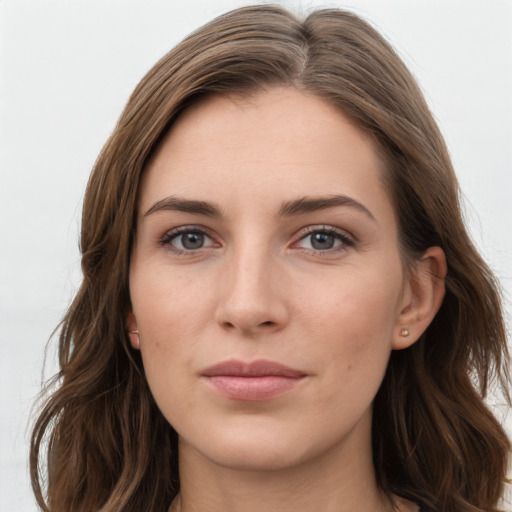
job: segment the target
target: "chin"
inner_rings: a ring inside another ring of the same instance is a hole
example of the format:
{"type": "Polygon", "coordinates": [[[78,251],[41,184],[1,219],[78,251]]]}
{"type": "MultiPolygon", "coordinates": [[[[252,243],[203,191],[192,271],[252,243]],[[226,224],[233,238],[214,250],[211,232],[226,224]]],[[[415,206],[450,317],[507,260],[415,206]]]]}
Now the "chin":
{"type": "Polygon", "coordinates": [[[213,422],[209,423],[207,432],[194,432],[189,429],[186,436],[180,436],[180,457],[186,452],[187,456],[194,454],[200,458],[204,458],[219,466],[233,469],[250,471],[265,470],[277,470],[296,465],[305,455],[301,447],[305,448],[305,442],[299,442],[300,435],[283,425],[276,424],[275,419],[250,416],[245,418],[232,419],[228,424],[221,422],[217,425],[213,422]]]}
{"type": "Polygon", "coordinates": [[[205,458],[219,467],[245,471],[280,471],[298,467],[311,461],[333,449],[339,440],[345,437],[343,433],[338,431],[335,436],[326,432],[316,435],[312,434],[311,428],[303,428],[296,420],[293,425],[277,424],[273,419],[251,416],[242,421],[232,421],[230,425],[209,425],[208,435],[201,435],[186,439],[180,438],[180,457],[183,449],[188,455],[192,452],[201,459],[205,458]]]}
{"type": "Polygon", "coordinates": [[[304,458],[304,454],[298,452],[296,447],[278,446],[268,443],[264,446],[258,443],[238,443],[231,443],[227,446],[223,445],[219,445],[213,450],[203,453],[211,462],[218,466],[239,471],[282,471],[300,465],[304,458]]]}

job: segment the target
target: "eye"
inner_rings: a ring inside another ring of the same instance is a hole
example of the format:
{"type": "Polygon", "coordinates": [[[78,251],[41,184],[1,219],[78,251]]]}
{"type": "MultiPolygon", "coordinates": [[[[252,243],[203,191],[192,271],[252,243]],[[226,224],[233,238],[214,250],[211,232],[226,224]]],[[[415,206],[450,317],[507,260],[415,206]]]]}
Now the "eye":
{"type": "Polygon", "coordinates": [[[296,245],[301,248],[316,251],[334,251],[354,245],[354,241],[346,234],[333,227],[327,226],[320,228],[307,228],[307,234],[298,241],[296,245]]]}
{"type": "Polygon", "coordinates": [[[167,233],[162,240],[162,245],[168,246],[176,252],[192,252],[215,245],[214,243],[210,236],[209,236],[201,230],[183,227],[167,233]]]}

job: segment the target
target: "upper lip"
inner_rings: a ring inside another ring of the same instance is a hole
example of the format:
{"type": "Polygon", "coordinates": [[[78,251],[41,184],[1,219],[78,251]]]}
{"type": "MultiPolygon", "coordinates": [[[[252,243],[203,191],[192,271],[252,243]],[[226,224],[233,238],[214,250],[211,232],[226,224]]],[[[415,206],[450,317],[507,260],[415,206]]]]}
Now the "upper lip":
{"type": "Polygon", "coordinates": [[[298,378],[306,376],[305,372],[292,368],[277,362],[266,360],[257,360],[249,363],[237,360],[227,360],[214,365],[202,371],[201,375],[206,377],[221,376],[253,377],[278,376],[292,378],[298,378]]]}

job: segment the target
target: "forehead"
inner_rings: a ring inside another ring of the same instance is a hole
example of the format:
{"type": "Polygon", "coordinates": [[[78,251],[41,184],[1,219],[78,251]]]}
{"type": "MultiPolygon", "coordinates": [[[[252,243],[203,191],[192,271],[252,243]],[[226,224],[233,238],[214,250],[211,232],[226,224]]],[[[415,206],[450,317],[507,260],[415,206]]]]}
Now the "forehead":
{"type": "Polygon", "coordinates": [[[344,194],[362,202],[370,200],[390,204],[382,179],[382,161],[372,141],[335,107],[321,98],[300,92],[293,88],[276,88],[246,98],[221,96],[210,97],[189,108],[180,116],[155,153],[146,170],[141,197],[142,208],[150,206],[149,202],[161,199],[164,195],[175,194],[190,196],[201,200],[222,199],[257,202],[261,199],[278,201],[293,200],[298,196],[344,194]]]}

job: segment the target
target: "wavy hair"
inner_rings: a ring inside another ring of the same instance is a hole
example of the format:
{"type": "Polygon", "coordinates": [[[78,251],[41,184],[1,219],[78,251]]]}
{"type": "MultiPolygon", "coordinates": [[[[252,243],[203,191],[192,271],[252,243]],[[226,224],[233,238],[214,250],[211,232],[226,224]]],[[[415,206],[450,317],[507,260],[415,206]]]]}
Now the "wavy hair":
{"type": "Polygon", "coordinates": [[[348,11],[330,9],[312,12],[302,21],[281,7],[265,5],[233,10],[197,30],[161,59],[138,84],[96,162],[88,184],[83,207],[81,242],[83,281],[59,328],[59,374],[50,382],[33,429],[30,464],[33,488],[40,508],[48,512],[133,512],[143,510],[165,510],[179,490],[177,435],[158,410],[147,385],[139,353],[131,348],[126,331],[126,313],[131,310],[128,277],[140,181],[150,156],[181,112],[199,99],[212,94],[251,94],[280,84],[315,95],[336,106],[373,140],[386,162],[385,178],[398,218],[402,253],[409,265],[430,246],[441,246],[449,262],[445,299],[438,314],[419,341],[406,350],[393,352],[381,387],[374,401],[372,438],[375,469],[379,486],[391,498],[393,493],[417,502],[425,512],[497,512],[504,489],[510,444],[500,424],[483,402],[490,385],[496,382],[510,402],[507,343],[497,282],[469,239],[461,214],[458,185],[443,138],[413,77],[388,43],[366,22],[348,11]]]}

